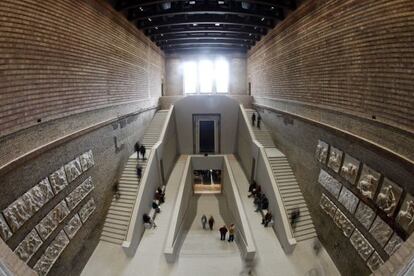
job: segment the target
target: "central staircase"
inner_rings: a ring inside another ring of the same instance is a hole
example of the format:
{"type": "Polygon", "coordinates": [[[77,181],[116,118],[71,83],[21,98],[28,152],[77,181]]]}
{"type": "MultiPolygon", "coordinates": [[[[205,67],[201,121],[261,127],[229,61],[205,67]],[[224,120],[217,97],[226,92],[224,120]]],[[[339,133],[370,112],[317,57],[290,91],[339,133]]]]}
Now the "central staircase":
{"type": "Polygon", "coordinates": [[[161,132],[165,125],[168,114],[168,110],[161,110],[156,113],[147,129],[146,130],[142,140],[140,143],[146,147],[146,160],[137,160],[137,154],[136,152],[130,156],[126,164],[119,180],[119,186],[120,198],[116,199],[114,195],[106,217],[101,235],[100,240],[120,245],[125,239],[127,234],[130,221],[137,195],[140,183],[136,174],[136,168],[139,164],[142,168],[142,175],[144,175],[148,157],[154,144],[160,139],[161,132]]]}

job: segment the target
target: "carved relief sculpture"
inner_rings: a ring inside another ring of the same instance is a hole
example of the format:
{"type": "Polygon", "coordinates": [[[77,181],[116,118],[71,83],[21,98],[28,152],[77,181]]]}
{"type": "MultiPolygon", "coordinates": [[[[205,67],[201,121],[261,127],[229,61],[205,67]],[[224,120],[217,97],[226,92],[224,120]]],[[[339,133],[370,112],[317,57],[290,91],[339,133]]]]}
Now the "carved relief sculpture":
{"type": "Polygon", "coordinates": [[[373,272],[379,268],[384,262],[380,257],[377,252],[374,252],[370,258],[369,259],[367,263],[368,266],[372,272],[373,272]]]}
{"type": "Polygon", "coordinates": [[[81,220],[78,214],[75,214],[69,221],[65,226],[64,229],[65,232],[69,238],[70,239],[72,239],[76,234],[81,227],[82,225],[81,220]]]}
{"type": "Polygon", "coordinates": [[[320,163],[325,164],[328,156],[329,146],[328,144],[320,140],[319,139],[316,149],[315,156],[316,158],[320,163]]]}
{"type": "Polygon", "coordinates": [[[46,240],[49,236],[56,228],[67,216],[70,212],[67,206],[65,201],[63,200],[44,217],[36,227],[36,229],[43,240],[46,240]]]}
{"type": "Polygon", "coordinates": [[[396,233],[394,233],[390,240],[387,244],[384,249],[386,253],[390,256],[393,255],[396,250],[402,245],[403,241],[396,233]]]}
{"type": "Polygon", "coordinates": [[[68,182],[70,183],[76,179],[82,172],[82,170],[79,158],[76,158],[64,166],[68,182]]]}
{"type": "Polygon", "coordinates": [[[321,169],[318,180],[318,182],[336,198],[337,198],[341,189],[342,185],[340,182],[335,179],[328,173],[322,169],[321,169]]]}
{"type": "Polygon", "coordinates": [[[338,173],[341,165],[343,153],[342,151],[334,147],[331,147],[330,155],[329,157],[327,166],[333,170],[334,172],[338,173]]]}
{"type": "Polygon", "coordinates": [[[402,189],[396,185],[396,184],[389,180],[390,179],[385,178],[383,184],[382,184],[380,192],[377,197],[376,202],[379,208],[383,210],[387,215],[391,217],[394,213],[402,192],[402,189]]]}
{"type": "Polygon", "coordinates": [[[86,197],[92,190],[94,188],[92,180],[92,177],[89,177],[83,182],[69,194],[66,198],[67,203],[70,210],[72,210],[78,205],[80,201],[86,197]]]}
{"type": "Polygon", "coordinates": [[[384,248],[385,244],[388,240],[392,234],[393,232],[392,228],[386,223],[385,223],[378,215],[369,231],[378,243],[384,248]]]}
{"type": "Polygon", "coordinates": [[[345,215],[338,209],[335,215],[334,220],[335,224],[343,231],[343,233],[346,237],[350,237],[355,228],[355,227],[345,215]]]}
{"type": "Polygon", "coordinates": [[[79,211],[79,215],[81,219],[82,223],[85,223],[86,221],[93,212],[95,211],[96,207],[95,203],[93,198],[90,198],[87,203],[85,203],[81,209],[79,211]]]}
{"type": "Polygon", "coordinates": [[[7,207],[3,212],[4,216],[12,230],[14,232],[16,231],[28,220],[45,204],[54,196],[48,179],[46,178],[40,182],[7,207]]]}
{"type": "Polygon", "coordinates": [[[360,178],[357,185],[357,188],[364,197],[371,199],[373,199],[375,195],[379,182],[380,177],[381,175],[377,172],[366,165],[364,163],[360,178]]]}
{"type": "Polygon", "coordinates": [[[7,241],[13,234],[10,229],[5,220],[2,214],[0,214],[0,237],[5,241],[7,241]]]}
{"type": "Polygon", "coordinates": [[[360,202],[357,209],[355,214],[355,218],[368,230],[370,227],[375,218],[376,215],[374,211],[367,205],[361,201],[360,202]]]}
{"type": "Polygon", "coordinates": [[[333,202],[329,200],[325,194],[322,194],[320,202],[320,206],[325,212],[326,213],[332,218],[334,218],[337,208],[333,202]]]}
{"type": "Polygon", "coordinates": [[[357,177],[360,165],[360,162],[356,159],[347,154],[346,154],[344,159],[344,163],[341,169],[341,176],[342,176],[349,182],[354,185],[357,177]]]}
{"type": "Polygon", "coordinates": [[[358,203],[359,201],[358,197],[355,196],[351,191],[344,187],[343,187],[339,196],[338,201],[352,214],[354,214],[355,211],[358,203]]]}
{"type": "Polygon", "coordinates": [[[65,249],[69,242],[69,240],[64,231],[62,230],[51,243],[47,248],[45,252],[40,258],[34,266],[33,269],[40,275],[38,276],[43,276],[47,275],[51,268],[62,252],[65,249]]]}
{"type": "Polygon", "coordinates": [[[409,194],[407,194],[399,212],[397,216],[396,220],[403,229],[409,234],[413,233],[414,227],[414,197],[409,194]]]}
{"type": "Polygon", "coordinates": [[[353,246],[364,261],[366,261],[373,251],[373,248],[361,233],[356,229],[351,236],[350,241],[353,246]]]}
{"type": "Polygon", "coordinates": [[[93,166],[94,166],[94,160],[92,150],[90,150],[84,153],[80,156],[80,161],[83,172],[87,171],[87,170],[93,166]]]}
{"type": "Polygon", "coordinates": [[[15,252],[18,257],[23,261],[27,263],[30,259],[37,251],[43,243],[36,231],[33,229],[24,239],[17,247],[14,252],[15,252]]]}
{"type": "Polygon", "coordinates": [[[65,188],[68,184],[68,183],[65,172],[64,167],[62,167],[56,171],[49,176],[51,186],[55,194],[57,194],[65,188]]]}

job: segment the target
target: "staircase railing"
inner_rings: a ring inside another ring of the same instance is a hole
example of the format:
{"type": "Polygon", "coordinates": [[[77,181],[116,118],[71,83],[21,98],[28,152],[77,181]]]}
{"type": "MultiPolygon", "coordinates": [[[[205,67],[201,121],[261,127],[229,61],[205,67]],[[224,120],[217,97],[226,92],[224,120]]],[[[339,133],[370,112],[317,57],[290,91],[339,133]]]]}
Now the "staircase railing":
{"type": "Polygon", "coordinates": [[[273,228],[283,248],[286,253],[292,253],[297,243],[292,231],[287,214],[284,207],[280,191],[274,178],[272,169],[267,157],[264,147],[256,140],[250,121],[242,104],[240,107],[241,113],[243,118],[242,122],[247,127],[251,141],[251,152],[256,161],[256,179],[269,198],[270,204],[269,208],[271,209],[275,221],[273,228]],[[271,204],[273,200],[276,204],[271,204]]]}

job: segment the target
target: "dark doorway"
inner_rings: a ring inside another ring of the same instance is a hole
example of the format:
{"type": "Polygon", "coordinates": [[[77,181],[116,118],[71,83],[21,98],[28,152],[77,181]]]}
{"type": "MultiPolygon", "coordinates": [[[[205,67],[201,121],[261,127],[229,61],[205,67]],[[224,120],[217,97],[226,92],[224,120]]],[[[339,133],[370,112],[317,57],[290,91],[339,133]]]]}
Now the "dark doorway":
{"type": "Polygon", "coordinates": [[[213,152],[213,154],[215,150],[214,137],[215,139],[214,130],[214,121],[201,121],[199,122],[200,152],[203,153],[209,153],[213,152]]]}

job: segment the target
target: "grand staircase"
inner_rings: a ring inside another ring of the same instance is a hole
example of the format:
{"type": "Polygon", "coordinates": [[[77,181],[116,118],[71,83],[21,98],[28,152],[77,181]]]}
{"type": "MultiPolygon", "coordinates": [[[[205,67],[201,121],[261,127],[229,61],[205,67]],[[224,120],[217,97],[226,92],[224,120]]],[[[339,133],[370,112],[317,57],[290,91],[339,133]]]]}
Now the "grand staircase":
{"type": "Polygon", "coordinates": [[[156,113],[146,131],[140,144],[143,144],[146,148],[146,160],[137,160],[137,154],[136,152],[130,156],[125,166],[119,181],[119,186],[120,198],[116,199],[114,195],[106,217],[101,235],[100,240],[121,245],[126,237],[132,213],[138,192],[139,184],[140,184],[136,174],[136,168],[138,164],[142,167],[142,175],[144,174],[147,162],[152,146],[157,142],[160,137],[161,132],[164,127],[165,121],[169,110],[161,110],[156,113]]]}
{"type": "MultiPolygon", "coordinates": [[[[285,155],[276,149],[270,133],[264,124],[262,122],[260,130],[255,126],[251,126],[256,140],[266,148],[274,148],[278,154],[273,154],[267,157],[271,166],[274,178],[280,192],[285,210],[290,220],[292,210],[299,208],[300,212],[300,216],[293,231],[295,239],[299,242],[316,237],[316,233],[312,219],[301,191],[290,165],[285,155]]],[[[251,124],[251,116],[255,111],[252,109],[245,109],[247,115],[249,120],[247,123],[251,124]]]]}

